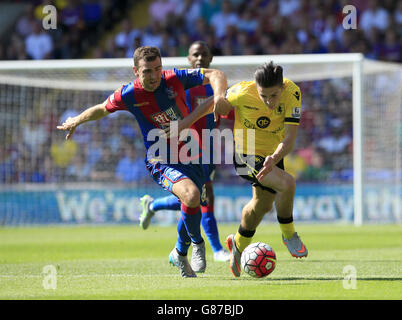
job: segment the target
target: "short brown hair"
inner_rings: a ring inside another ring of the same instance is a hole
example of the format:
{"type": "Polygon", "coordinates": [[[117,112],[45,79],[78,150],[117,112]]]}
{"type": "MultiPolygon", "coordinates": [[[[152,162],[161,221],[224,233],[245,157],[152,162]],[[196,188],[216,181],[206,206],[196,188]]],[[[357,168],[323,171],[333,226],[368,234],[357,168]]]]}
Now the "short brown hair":
{"type": "Polygon", "coordinates": [[[140,61],[142,59],[148,62],[149,61],[154,61],[158,56],[161,60],[161,55],[160,51],[157,47],[149,46],[141,46],[143,47],[138,47],[135,51],[133,57],[134,61],[134,65],[137,69],[140,61]]]}
{"type": "Polygon", "coordinates": [[[280,87],[283,83],[283,71],[282,67],[275,64],[271,61],[270,63],[266,63],[259,67],[257,69],[254,75],[257,84],[262,87],[265,88],[271,87],[279,85],[280,87]]]}

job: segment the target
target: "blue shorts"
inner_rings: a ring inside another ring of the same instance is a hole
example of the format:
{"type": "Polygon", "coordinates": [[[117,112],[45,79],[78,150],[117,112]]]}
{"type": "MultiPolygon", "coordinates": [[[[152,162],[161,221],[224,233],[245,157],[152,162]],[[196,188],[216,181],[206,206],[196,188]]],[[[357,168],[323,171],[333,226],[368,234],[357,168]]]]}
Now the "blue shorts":
{"type": "Polygon", "coordinates": [[[164,164],[157,160],[159,159],[153,159],[149,160],[145,160],[146,167],[151,174],[154,181],[168,191],[172,193],[173,184],[184,179],[190,179],[195,183],[199,190],[201,194],[205,193],[204,189],[204,173],[202,165],[198,164],[164,164]]]}
{"type": "Polygon", "coordinates": [[[214,164],[203,164],[204,178],[205,183],[207,183],[212,182],[214,178],[216,165],[214,164]]]}

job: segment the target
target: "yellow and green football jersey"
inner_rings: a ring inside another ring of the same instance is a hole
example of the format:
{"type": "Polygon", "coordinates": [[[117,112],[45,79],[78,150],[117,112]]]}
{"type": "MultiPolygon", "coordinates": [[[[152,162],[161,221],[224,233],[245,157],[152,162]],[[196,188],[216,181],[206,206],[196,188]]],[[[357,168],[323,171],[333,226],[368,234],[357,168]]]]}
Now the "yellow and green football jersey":
{"type": "Polygon", "coordinates": [[[300,89],[295,83],[284,77],[284,87],[278,107],[273,110],[269,109],[259,97],[255,81],[244,81],[230,87],[226,97],[235,109],[234,136],[236,153],[250,154],[250,150],[255,150],[251,154],[263,156],[267,156],[273,153],[276,149],[278,145],[285,137],[285,124],[299,125],[301,114],[301,94],[300,89]],[[250,133],[255,135],[254,147],[250,145],[253,141],[250,138],[250,133]],[[255,132],[249,132],[249,145],[247,145],[247,128],[255,132]]]}

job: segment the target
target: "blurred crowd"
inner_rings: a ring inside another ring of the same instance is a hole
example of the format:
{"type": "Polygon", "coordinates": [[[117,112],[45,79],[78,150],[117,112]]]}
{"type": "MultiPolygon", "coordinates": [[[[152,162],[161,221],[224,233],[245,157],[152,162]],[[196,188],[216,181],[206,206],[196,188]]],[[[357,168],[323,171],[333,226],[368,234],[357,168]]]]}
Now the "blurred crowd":
{"type": "Polygon", "coordinates": [[[205,40],[213,50],[214,55],[241,55],[360,52],[369,58],[390,61],[402,61],[401,45],[402,27],[402,2],[393,0],[324,0],[251,0],[247,1],[237,0],[155,0],[149,8],[150,23],[144,28],[136,28],[134,22],[127,19],[122,22],[122,29],[99,55],[105,57],[123,56],[131,57],[136,47],[143,45],[152,45],[160,47],[164,56],[186,56],[189,44],[196,40],[205,40]],[[343,11],[344,6],[352,4],[357,10],[357,28],[353,30],[344,30],[343,21],[346,15],[343,11]]]}
{"type": "Polygon", "coordinates": [[[128,0],[114,2],[110,0],[35,0],[31,1],[15,0],[25,5],[25,12],[16,20],[13,28],[0,43],[0,60],[11,60],[70,59],[83,58],[92,48],[97,46],[100,39],[116,25],[125,13],[128,0]],[[56,29],[43,29],[43,20],[51,11],[42,10],[48,5],[53,5],[56,9],[56,29]]]}
{"type": "MultiPolygon", "coordinates": [[[[402,1],[352,0],[309,1],[305,0],[158,0],[150,2],[148,26],[142,28],[136,27],[135,22],[123,16],[134,1],[105,1],[82,0],[60,1],[31,1],[25,14],[16,21],[14,30],[8,39],[0,45],[0,59],[83,58],[92,47],[95,58],[131,57],[138,46],[149,45],[160,47],[163,56],[187,56],[189,44],[197,39],[207,41],[214,55],[282,54],[360,52],[369,58],[401,63],[402,1]],[[41,24],[43,6],[50,3],[57,6],[60,29],[44,31],[41,24]],[[353,4],[357,9],[357,29],[347,30],[343,28],[343,6],[353,4]],[[108,30],[111,35],[101,46],[98,41],[108,30]],[[110,32],[118,23],[120,32],[110,32]]],[[[54,128],[69,116],[74,116],[84,109],[105,99],[109,93],[104,92],[90,98],[86,92],[64,92],[50,89],[36,101],[26,99],[25,106],[0,95],[0,110],[14,113],[20,123],[4,130],[0,140],[0,183],[86,182],[153,183],[144,165],[144,148],[138,126],[129,113],[118,112],[103,119],[100,125],[86,124],[77,130],[72,140],[64,141],[64,136],[54,128]]],[[[285,168],[301,181],[310,182],[341,181],[351,182],[352,176],[352,91],[350,79],[325,80],[298,82],[302,92],[302,119],[294,152],[285,159],[285,168]]],[[[232,165],[218,165],[216,181],[245,183],[237,178],[232,165]]],[[[232,123],[227,119],[222,126],[232,127],[232,123]]],[[[23,92],[25,97],[33,97],[34,93],[23,92]]]]}
{"type": "Polygon", "coordinates": [[[127,13],[140,1],[82,0],[30,1],[26,12],[16,21],[13,32],[0,44],[0,60],[56,58],[54,59],[78,58],[90,54],[97,58],[132,57],[135,48],[142,45],[152,45],[161,48],[163,56],[186,56],[189,44],[196,40],[204,40],[209,44],[215,55],[281,54],[363,52],[367,58],[402,62],[401,44],[402,28],[402,2],[393,0],[247,0],[159,0],[151,1],[147,12],[149,23],[144,27],[139,27],[129,17],[127,13]],[[42,29],[43,7],[48,4],[56,5],[58,16],[57,30],[47,30],[42,29]],[[344,30],[343,21],[348,12],[344,13],[343,8],[348,5],[353,5],[356,9],[356,29],[344,30]],[[117,34],[111,30],[117,26],[121,29],[117,34]],[[110,34],[107,40],[103,42],[105,34],[110,34]]]}

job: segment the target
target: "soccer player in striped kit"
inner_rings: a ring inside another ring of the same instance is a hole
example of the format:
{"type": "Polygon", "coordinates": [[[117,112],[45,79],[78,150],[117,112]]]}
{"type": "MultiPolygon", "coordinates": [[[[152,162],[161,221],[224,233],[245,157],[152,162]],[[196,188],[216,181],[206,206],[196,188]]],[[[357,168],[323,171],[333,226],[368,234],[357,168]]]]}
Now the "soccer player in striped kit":
{"type": "MultiPolygon", "coordinates": [[[[214,192],[212,183],[215,171],[215,166],[213,163],[213,153],[214,147],[213,143],[206,144],[200,141],[202,151],[210,154],[209,162],[203,165],[205,181],[206,202],[201,205],[202,216],[201,223],[213,251],[215,261],[229,261],[230,255],[223,247],[220,242],[217,224],[214,214],[214,192]],[[210,149],[205,151],[206,146],[210,149]]],[[[147,229],[156,211],[163,210],[180,210],[180,203],[177,197],[173,195],[161,198],[155,199],[146,194],[141,200],[141,204],[143,209],[140,219],[140,225],[143,229],[147,229]]],[[[209,68],[213,58],[211,51],[207,44],[202,41],[196,41],[189,47],[188,60],[192,68],[209,68]]],[[[187,104],[191,109],[191,111],[195,109],[205,101],[208,97],[213,96],[213,90],[210,84],[190,88],[186,92],[186,98],[187,104]]],[[[202,137],[202,129],[215,129],[219,124],[219,117],[216,123],[214,120],[214,114],[210,113],[196,122],[193,126],[197,131],[199,137],[202,137]]],[[[195,260],[192,258],[192,263],[196,264],[195,260]]],[[[179,220],[179,225],[183,222],[179,220]]]]}
{"type": "Polygon", "coordinates": [[[196,255],[197,271],[202,271],[206,269],[205,244],[201,234],[201,211],[200,207],[202,190],[204,183],[204,175],[202,165],[195,163],[184,164],[179,157],[181,148],[185,145],[177,140],[172,141],[173,137],[168,131],[165,140],[158,133],[162,130],[169,130],[172,121],[177,121],[178,132],[183,128],[189,128],[194,121],[209,113],[224,101],[227,87],[227,80],[225,74],[219,70],[202,68],[178,70],[162,70],[161,54],[158,48],[145,46],[137,48],[134,54],[134,64],[133,71],[138,79],[119,88],[102,103],[89,108],[77,116],[68,118],[58,129],[68,131],[66,139],[70,138],[79,125],[88,121],[98,120],[118,110],[125,110],[130,112],[135,116],[142,133],[146,150],[145,165],[156,183],[180,198],[183,225],[178,226],[178,237],[176,245],[170,255],[170,259],[179,270],[182,277],[197,277],[187,258],[187,252],[191,242],[196,255]],[[191,113],[186,103],[186,89],[210,83],[214,92],[213,103],[205,103],[191,113]],[[155,144],[161,142],[164,148],[155,149],[155,144]],[[155,137],[160,137],[157,142],[155,137]]]}

